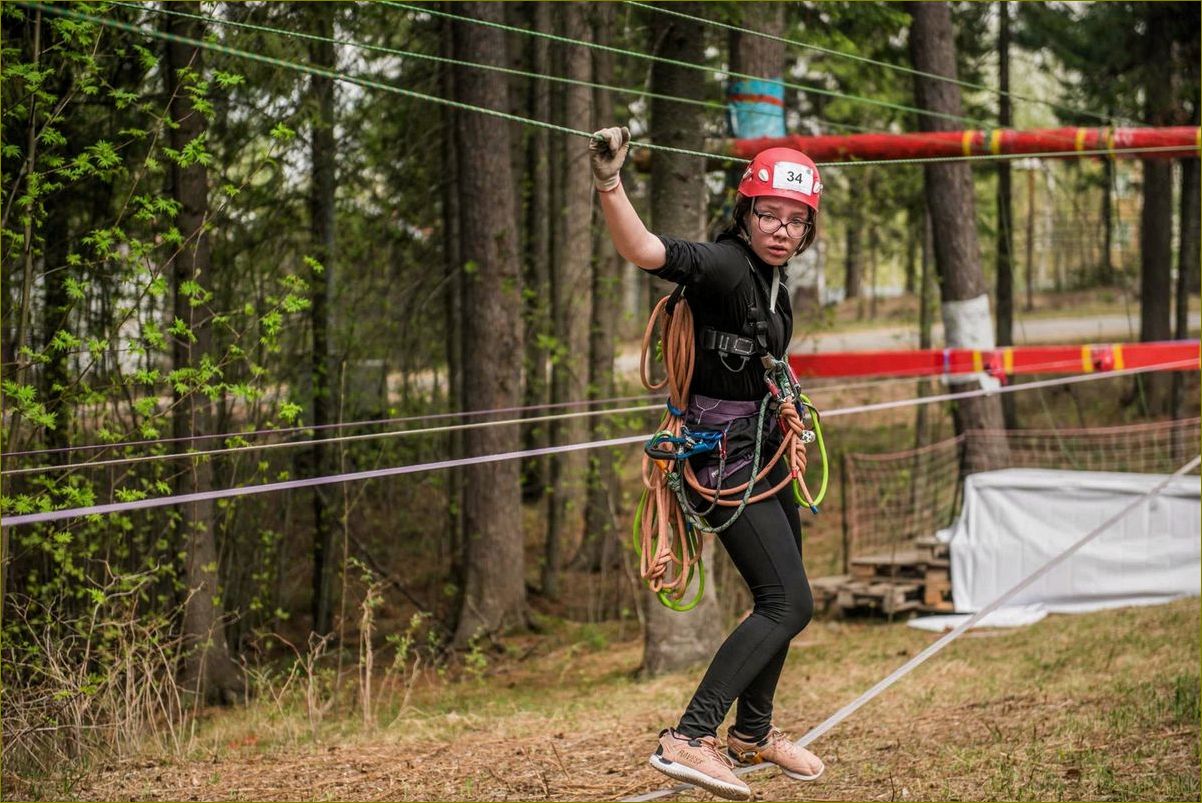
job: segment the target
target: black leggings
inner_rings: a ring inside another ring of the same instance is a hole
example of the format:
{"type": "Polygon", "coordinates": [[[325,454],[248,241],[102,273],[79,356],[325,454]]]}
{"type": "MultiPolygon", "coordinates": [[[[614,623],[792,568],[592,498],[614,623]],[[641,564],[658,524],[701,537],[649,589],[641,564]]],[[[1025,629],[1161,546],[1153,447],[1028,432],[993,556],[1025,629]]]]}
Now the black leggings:
{"type": "MultiPolygon", "coordinates": [[[[813,599],[802,561],[800,516],[790,484],[773,497],[745,508],[738,520],[718,536],[754,597],[754,610],[728,637],[716,654],[679,723],[676,731],[692,739],[715,734],[734,700],[738,701],[734,728],[741,736],[759,739],[770,730],[775,689],[788,652],[790,640],[805,628],[813,614],[813,599]]],[[[759,487],[768,488],[786,475],[788,468],[783,458],[759,487]]],[[[714,527],[728,520],[736,508],[717,508],[706,520],[714,527]]],[[[723,482],[727,487],[745,482],[751,471],[749,466],[723,482]]],[[[709,505],[693,495],[694,506],[702,510],[709,505]]]]}

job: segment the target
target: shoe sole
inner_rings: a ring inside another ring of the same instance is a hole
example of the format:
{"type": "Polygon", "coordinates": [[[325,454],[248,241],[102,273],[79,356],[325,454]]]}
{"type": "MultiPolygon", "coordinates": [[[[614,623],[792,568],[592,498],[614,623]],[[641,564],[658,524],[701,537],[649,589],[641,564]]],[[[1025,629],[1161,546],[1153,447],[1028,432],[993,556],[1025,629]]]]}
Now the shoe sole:
{"type": "Polygon", "coordinates": [[[763,761],[755,762],[744,762],[732,751],[727,750],[727,754],[739,767],[761,767],[766,769],[770,766],[776,766],[781,769],[782,773],[793,779],[804,781],[811,781],[816,780],[824,774],[825,766],[818,773],[811,775],[806,775],[790,771],[776,765],[766,765],[763,761]]]}
{"type": "Polygon", "coordinates": [[[693,784],[723,798],[734,800],[751,800],[751,788],[744,786],[735,786],[709,776],[702,772],[680,763],[667,760],[656,754],[651,754],[649,761],[650,765],[661,772],[677,780],[693,784]]]}

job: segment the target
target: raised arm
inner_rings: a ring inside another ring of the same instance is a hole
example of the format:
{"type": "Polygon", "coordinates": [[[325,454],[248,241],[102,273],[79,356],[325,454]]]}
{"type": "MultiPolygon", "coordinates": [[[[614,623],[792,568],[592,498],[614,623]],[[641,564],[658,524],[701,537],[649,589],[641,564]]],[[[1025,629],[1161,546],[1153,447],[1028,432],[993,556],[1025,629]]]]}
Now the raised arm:
{"type": "Polygon", "coordinates": [[[662,241],[647,230],[625,193],[620,178],[620,170],[629,148],[629,132],[627,128],[612,127],[596,132],[589,142],[590,158],[594,179],[609,232],[616,249],[622,257],[645,270],[654,270],[665,265],[666,253],[662,241]]]}

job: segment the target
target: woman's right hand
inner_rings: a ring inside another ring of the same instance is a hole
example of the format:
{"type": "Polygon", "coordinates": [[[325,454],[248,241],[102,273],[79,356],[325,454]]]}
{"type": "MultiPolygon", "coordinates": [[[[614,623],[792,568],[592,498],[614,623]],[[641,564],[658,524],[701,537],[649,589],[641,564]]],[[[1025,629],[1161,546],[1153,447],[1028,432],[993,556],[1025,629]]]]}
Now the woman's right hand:
{"type": "Polygon", "coordinates": [[[610,127],[595,132],[589,140],[590,161],[596,188],[601,192],[610,192],[620,184],[620,170],[629,148],[630,133],[627,127],[610,127]]]}

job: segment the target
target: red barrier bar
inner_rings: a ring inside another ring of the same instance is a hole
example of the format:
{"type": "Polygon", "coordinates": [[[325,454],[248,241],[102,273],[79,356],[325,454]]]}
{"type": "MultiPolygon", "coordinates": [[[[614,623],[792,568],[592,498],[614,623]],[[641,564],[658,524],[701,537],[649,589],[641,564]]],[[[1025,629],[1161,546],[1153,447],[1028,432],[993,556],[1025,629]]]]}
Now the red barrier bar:
{"type": "Polygon", "coordinates": [[[1174,363],[1187,363],[1167,370],[1199,370],[1200,345],[1197,340],[1142,343],[1089,344],[1073,346],[1019,346],[989,350],[955,349],[904,350],[789,354],[790,366],[798,378],[872,376],[896,377],[969,374],[983,372],[999,377],[1010,374],[1069,374],[1116,370],[1174,363]]]}
{"type": "Polygon", "coordinates": [[[1198,158],[1202,144],[1202,128],[1187,126],[1172,127],[1124,128],[1084,128],[1072,127],[1025,130],[1002,129],[892,134],[882,133],[812,136],[790,135],[785,137],[736,140],[727,140],[713,144],[715,148],[736,157],[749,159],[761,150],[771,147],[790,147],[803,151],[816,161],[826,162],[982,155],[989,154],[1031,154],[1066,151],[1064,158],[1075,158],[1074,151],[1115,151],[1113,158],[1198,158]],[[1174,148],[1145,154],[1118,152],[1129,148],[1174,148]]]}

